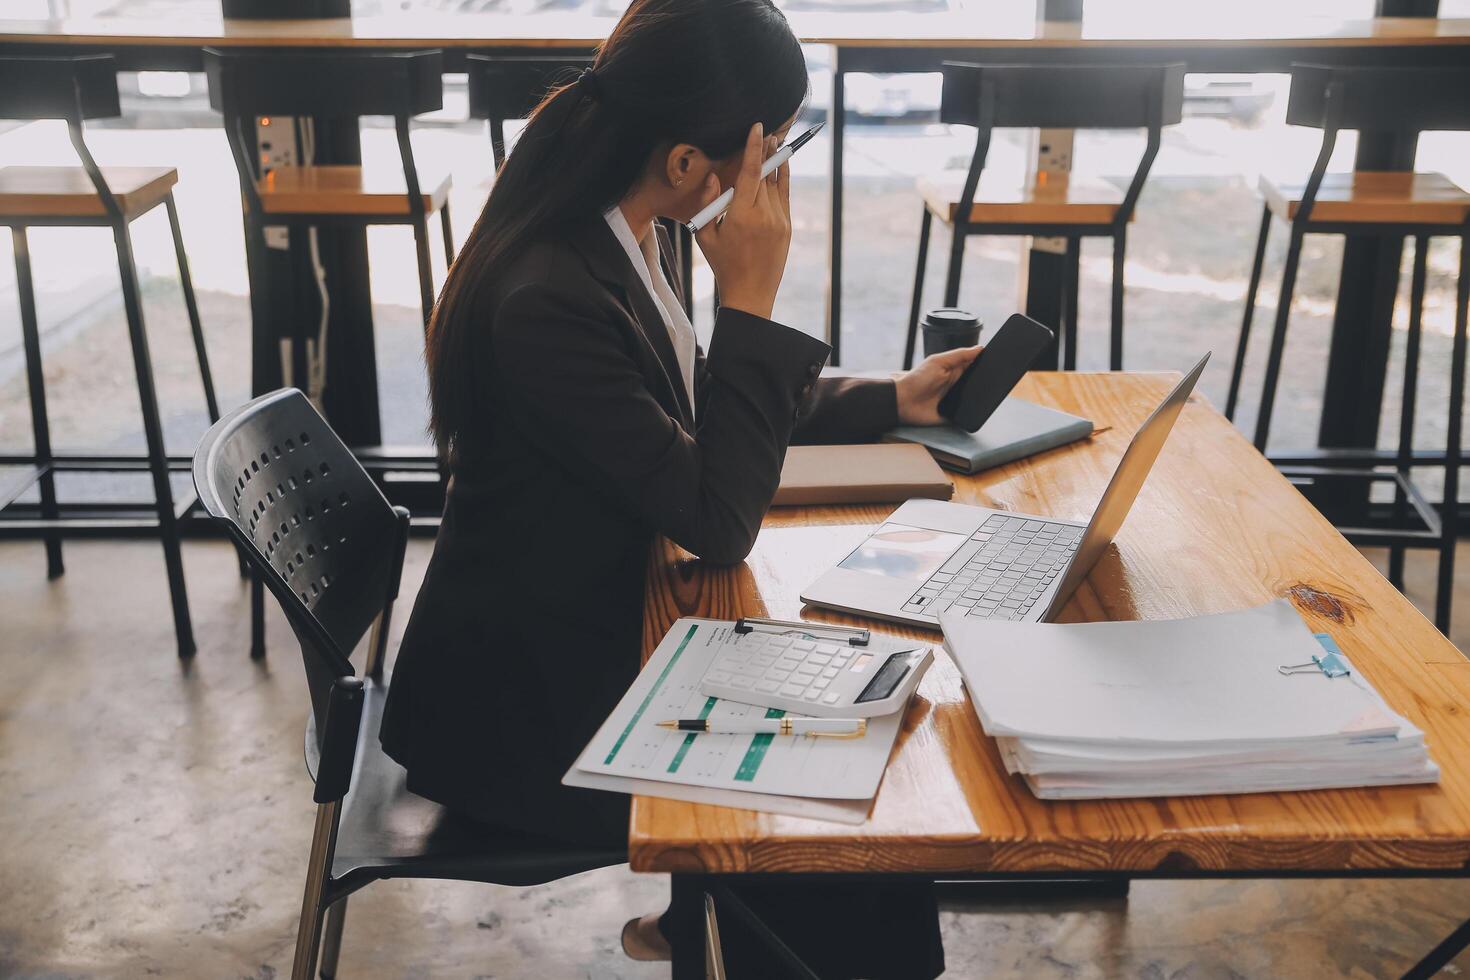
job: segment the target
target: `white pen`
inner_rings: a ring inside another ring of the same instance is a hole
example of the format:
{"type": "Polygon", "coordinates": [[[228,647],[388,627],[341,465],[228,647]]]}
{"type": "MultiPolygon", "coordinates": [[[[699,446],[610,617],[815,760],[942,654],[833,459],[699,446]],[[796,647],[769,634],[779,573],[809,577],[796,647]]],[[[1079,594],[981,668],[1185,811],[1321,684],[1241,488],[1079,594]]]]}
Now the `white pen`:
{"type": "Polygon", "coordinates": [[[807,718],[761,718],[757,719],[735,719],[710,721],[703,719],[688,719],[659,721],[657,727],[687,732],[714,734],[760,734],[803,735],[813,737],[854,738],[866,735],[867,719],[807,718]]]}
{"type": "MultiPolygon", "coordinates": [[[[822,127],[824,123],[819,123],[780,148],[764,162],[761,172],[762,179],[766,178],[789,159],[795,151],[811,139],[822,127]]],[[[686,225],[691,233],[696,233],[724,213],[734,199],[734,186],[727,189],[710,204],[695,215],[686,225]]]]}

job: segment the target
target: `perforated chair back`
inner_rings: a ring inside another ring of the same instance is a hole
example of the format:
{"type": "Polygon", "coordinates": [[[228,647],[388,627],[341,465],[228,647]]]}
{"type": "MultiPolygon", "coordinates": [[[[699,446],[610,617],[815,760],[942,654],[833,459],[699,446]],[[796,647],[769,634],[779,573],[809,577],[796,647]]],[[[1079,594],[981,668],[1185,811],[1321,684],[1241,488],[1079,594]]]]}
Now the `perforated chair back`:
{"type": "Polygon", "coordinates": [[[349,658],[363,635],[396,596],[407,532],[407,511],[391,506],[367,472],[300,391],[289,387],[263,395],[224,416],[208,430],[195,453],[192,475],[202,505],[210,516],[223,522],[280,604],[300,642],[320,737],[326,738],[326,707],[334,681],[355,674],[349,658]]]}
{"type": "Polygon", "coordinates": [[[496,168],[503,164],[505,155],[504,121],[526,118],[551,88],[570,81],[578,71],[591,65],[594,59],[586,56],[538,57],[506,56],[471,54],[466,57],[471,118],[487,120],[489,127],[496,168]]]}

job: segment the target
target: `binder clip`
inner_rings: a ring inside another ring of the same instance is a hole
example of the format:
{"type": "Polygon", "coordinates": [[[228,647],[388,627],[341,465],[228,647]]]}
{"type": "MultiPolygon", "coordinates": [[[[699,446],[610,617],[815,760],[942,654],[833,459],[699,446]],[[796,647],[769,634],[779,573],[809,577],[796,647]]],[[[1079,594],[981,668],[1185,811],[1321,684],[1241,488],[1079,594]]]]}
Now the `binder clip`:
{"type": "Polygon", "coordinates": [[[1297,665],[1283,665],[1277,668],[1282,675],[1308,674],[1319,671],[1330,679],[1349,675],[1351,671],[1339,648],[1328,634],[1313,634],[1325,650],[1321,656],[1314,655],[1311,662],[1297,665]]]}

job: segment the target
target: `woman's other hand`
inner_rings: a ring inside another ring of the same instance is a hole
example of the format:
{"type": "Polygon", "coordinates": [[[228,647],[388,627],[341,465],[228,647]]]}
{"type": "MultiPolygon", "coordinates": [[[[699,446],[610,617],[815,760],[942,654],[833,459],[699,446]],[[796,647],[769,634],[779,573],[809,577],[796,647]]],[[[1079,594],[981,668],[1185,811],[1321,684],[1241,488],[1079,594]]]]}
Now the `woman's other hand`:
{"type": "MultiPolygon", "coordinates": [[[[774,139],[767,139],[759,122],[750,129],[736,182],[734,200],[722,218],[707,224],[695,237],[713,272],[718,286],[721,306],[740,310],[769,319],[787,259],[791,237],[789,164],[784,164],[767,179],[760,176],[766,157],[775,150],[774,139]]],[[[723,190],[714,171],[706,179],[701,207],[713,202],[723,190]]]]}
{"type": "Polygon", "coordinates": [[[915,368],[895,376],[899,423],[909,425],[935,425],[945,422],[938,409],[939,402],[982,350],[978,345],[939,353],[926,358],[915,368]]]}

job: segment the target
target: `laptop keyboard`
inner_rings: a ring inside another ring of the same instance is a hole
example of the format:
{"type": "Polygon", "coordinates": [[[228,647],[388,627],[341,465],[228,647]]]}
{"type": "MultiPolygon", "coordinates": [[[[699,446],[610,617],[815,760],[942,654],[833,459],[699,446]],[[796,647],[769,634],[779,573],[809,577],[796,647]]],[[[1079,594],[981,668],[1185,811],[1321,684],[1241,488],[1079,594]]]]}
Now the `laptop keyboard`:
{"type": "Polygon", "coordinates": [[[952,604],[967,610],[966,615],[982,618],[1020,620],[1026,617],[1064,569],[1077,547],[1084,529],[1077,526],[996,514],[990,517],[972,536],[902,607],[904,611],[935,616],[952,604]]]}

